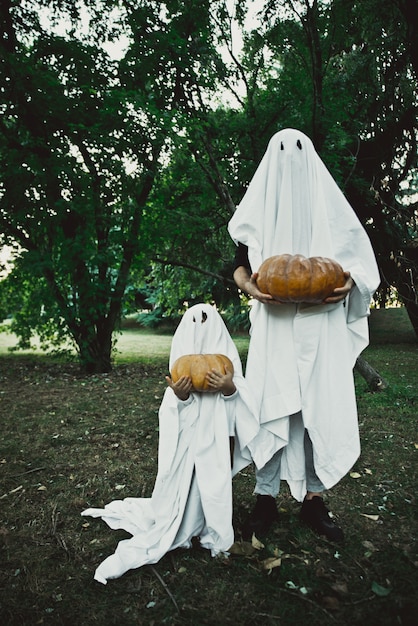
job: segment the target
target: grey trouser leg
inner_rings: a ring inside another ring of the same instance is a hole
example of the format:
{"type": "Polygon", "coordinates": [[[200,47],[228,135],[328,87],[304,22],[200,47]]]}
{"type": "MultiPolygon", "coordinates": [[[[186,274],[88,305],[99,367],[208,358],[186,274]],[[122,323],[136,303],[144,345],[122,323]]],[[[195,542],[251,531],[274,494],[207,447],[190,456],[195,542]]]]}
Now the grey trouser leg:
{"type": "Polygon", "coordinates": [[[309,434],[307,430],[305,430],[304,441],[305,461],[306,481],[307,491],[312,492],[321,492],[325,491],[325,487],[318,477],[315,471],[313,459],[313,448],[311,440],[309,434]]]}
{"type": "MultiPolygon", "coordinates": [[[[254,490],[254,494],[269,495],[273,497],[277,496],[280,490],[280,478],[281,460],[283,449],[281,449],[273,455],[273,456],[264,467],[256,471],[256,485],[254,490]]],[[[307,431],[305,430],[304,442],[306,481],[307,491],[320,493],[326,489],[316,474],[313,461],[313,449],[311,440],[307,431]]]]}
{"type": "Polygon", "coordinates": [[[256,471],[256,485],[254,491],[255,494],[268,495],[276,497],[280,489],[280,476],[281,460],[283,449],[279,449],[272,457],[262,468],[256,471]]]}

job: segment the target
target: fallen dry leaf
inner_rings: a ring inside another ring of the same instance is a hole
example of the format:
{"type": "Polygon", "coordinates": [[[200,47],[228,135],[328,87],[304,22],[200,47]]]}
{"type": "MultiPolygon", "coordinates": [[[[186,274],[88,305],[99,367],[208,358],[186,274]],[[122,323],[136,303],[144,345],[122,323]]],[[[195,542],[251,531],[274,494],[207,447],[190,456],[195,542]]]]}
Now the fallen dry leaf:
{"type": "Polygon", "coordinates": [[[357,472],[350,472],[350,477],[354,479],[357,479],[361,477],[361,476],[362,475],[357,472]]]}
{"type": "Polygon", "coordinates": [[[268,558],[262,561],[262,568],[270,572],[273,568],[280,567],[281,565],[281,558],[271,557],[268,558]]]}
{"type": "Polygon", "coordinates": [[[257,538],[255,534],[253,534],[251,543],[254,549],[255,548],[256,550],[260,550],[264,548],[264,544],[257,538]]]}
{"type": "Polygon", "coordinates": [[[379,519],[379,515],[361,514],[360,515],[362,516],[373,521],[378,521],[379,519]]]}
{"type": "Polygon", "coordinates": [[[249,556],[255,553],[258,550],[250,542],[240,541],[235,543],[229,548],[228,552],[233,555],[240,556],[249,556]]]}

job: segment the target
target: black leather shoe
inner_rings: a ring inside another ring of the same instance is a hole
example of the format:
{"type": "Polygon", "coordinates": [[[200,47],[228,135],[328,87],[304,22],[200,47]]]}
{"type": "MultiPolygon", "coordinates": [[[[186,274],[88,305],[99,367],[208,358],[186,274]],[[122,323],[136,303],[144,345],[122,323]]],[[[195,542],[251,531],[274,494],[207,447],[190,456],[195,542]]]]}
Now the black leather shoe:
{"type": "Polygon", "coordinates": [[[322,498],[318,496],[314,496],[311,500],[304,499],[300,513],[300,520],[302,521],[318,534],[324,536],[331,541],[336,542],[342,542],[344,538],[343,531],[332,520],[322,498]]]}
{"type": "Polygon", "coordinates": [[[241,534],[244,541],[251,541],[253,534],[258,538],[266,535],[273,522],[279,518],[275,499],[271,496],[257,494],[257,500],[254,508],[245,522],[242,528],[241,534]]]}

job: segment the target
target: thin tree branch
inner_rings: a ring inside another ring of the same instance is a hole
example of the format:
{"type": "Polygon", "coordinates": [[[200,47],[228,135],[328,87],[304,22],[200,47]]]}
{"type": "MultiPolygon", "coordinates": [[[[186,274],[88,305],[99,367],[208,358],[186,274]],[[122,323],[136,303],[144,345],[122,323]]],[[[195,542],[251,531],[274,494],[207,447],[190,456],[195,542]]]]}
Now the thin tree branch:
{"type": "Polygon", "coordinates": [[[150,568],[153,573],[159,581],[170,598],[174,605],[178,613],[179,612],[180,614],[180,610],[176,601],[174,597],[169,588],[154,566],[150,565],[150,568]]]}
{"type": "Polygon", "coordinates": [[[235,286],[234,279],[223,276],[220,274],[186,263],[178,261],[163,259],[159,257],[153,257],[152,261],[165,265],[169,265],[174,266],[181,267],[192,270],[201,274],[215,278],[227,283],[235,286]]]}

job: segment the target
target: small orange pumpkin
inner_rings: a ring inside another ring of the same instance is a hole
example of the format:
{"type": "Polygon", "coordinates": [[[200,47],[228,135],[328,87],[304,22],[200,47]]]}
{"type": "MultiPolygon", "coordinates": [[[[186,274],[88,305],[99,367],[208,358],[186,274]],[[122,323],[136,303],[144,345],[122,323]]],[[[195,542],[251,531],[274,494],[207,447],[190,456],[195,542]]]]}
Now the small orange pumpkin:
{"type": "Polygon", "coordinates": [[[191,378],[194,390],[201,392],[207,391],[211,391],[206,380],[206,374],[214,369],[224,374],[227,370],[233,374],[234,370],[232,362],[227,356],[220,354],[191,354],[179,357],[173,364],[171,372],[171,377],[174,383],[178,381],[183,376],[187,376],[191,378]]]}
{"type": "Polygon", "coordinates": [[[343,269],[336,261],[325,257],[311,257],[307,258],[302,255],[282,254],[268,258],[261,265],[258,272],[257,285],[261,292],[271,294],[273,298],[282,302],[294,302],[319,303],[332,294],[335,288],[344,286],[346,280],[343,269]]]}

